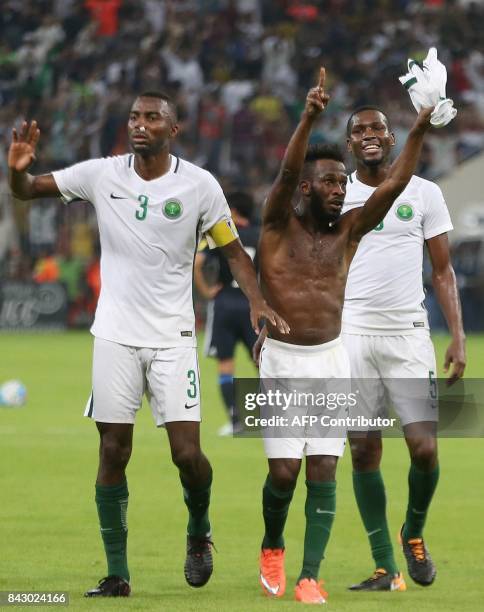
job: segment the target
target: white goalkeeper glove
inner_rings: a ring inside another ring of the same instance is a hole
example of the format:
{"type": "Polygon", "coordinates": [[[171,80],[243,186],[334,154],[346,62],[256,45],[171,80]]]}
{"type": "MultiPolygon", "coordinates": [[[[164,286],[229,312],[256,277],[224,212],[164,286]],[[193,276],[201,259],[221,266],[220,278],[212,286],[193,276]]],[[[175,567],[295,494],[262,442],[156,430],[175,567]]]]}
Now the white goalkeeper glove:
{"type": "Polygon", "coordinates": [[[398,78],[408,91],[413,105],[419,113],[421,108],[434,106],[430,122],[435,127],[443,127],[449,123],[456,115],[457,111],[453,106],[453,101],[446,97],[446,92],[447,72],[445,67],[437,58],[437,50],[431,47],[423,63],[423,71],[413,59],[408,60],[408,73],[398,78]]]}

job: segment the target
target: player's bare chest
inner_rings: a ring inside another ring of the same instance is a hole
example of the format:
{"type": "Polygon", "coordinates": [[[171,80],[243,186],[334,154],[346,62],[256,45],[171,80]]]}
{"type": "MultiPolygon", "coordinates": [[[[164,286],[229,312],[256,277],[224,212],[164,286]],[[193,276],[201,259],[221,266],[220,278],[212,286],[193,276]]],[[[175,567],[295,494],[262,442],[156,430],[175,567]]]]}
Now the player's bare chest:
{"type": "Polygon", "coordinates": [[[301,232],[293,232],[288,238],[286,244],[284,245],[287,258],[298,265],[305,265],[318,267],[322,265],[326,266],[337,267],[342,264],[344,256],[344,243],[341,236],[337,234],[317,232],[312,234],[301,232]]]}
{"type": "Polygon", "coordinates": [[[287,266],[304,271],[305,274],[325,275],[336,272],[344,265],[345,243],[341,235],[337,233],[309,233],[301,231],[288,232],[288,234],[281,242],[279,249],[279,257],[283,260],[287,266]]]}

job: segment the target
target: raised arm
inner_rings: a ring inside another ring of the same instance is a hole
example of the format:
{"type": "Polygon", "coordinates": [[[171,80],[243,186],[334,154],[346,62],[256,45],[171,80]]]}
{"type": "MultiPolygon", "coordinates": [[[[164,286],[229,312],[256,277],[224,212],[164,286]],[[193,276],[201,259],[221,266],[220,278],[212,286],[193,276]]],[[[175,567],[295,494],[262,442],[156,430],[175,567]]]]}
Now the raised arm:
{"type": "Polygon", "coordinates": [[[260,319],[267,319],[276,327],[279,332],[284,334],[289,332],[289,327],[285,321],[274,311],[268,306],[261,294],[257,281],[254,265],[251,258],[245,251],[239,239],[237,239],[222,247],[220,247],[229,264],[233,276],[240,288],[249,300],[251,321],[253,327],[257,335],[260,331],[259,324],[260,319]]]}
{"type": "Polygon", "coordinates": [[[305,107],[298,125],[290,140],[283,159],[279,173],[273,184],[265,205],[262,219],[264,225],[284,224],[289,217],[292,196],[297,187],[309,140],[310,133],[315,121],[324,109],[330,97],[324,91],[325,69],[321,67],[318,84],[308,92],[305,107]]]}
{"type": "Polygon", "coordinates": [[[430,126],[430,118],[433,108],[421,109],[407,138],[404,148],[391,166],[385,179],[377,188],[366,202],[364,206],[355,210],[352,215],[351,240],[358,242],[362,236],[376,227],[383,219],[395,200],[405,188],[415,171],[420,155],[425,134],[430,126]]]}
{"type": "Polygon", "coordinates": [[[32,121],[30,126],[24,121],[19,135],[14,127],[12,131],[12,141],[9,148],[8,154],[9,184],[13,194],[17,199],[26,200],[42,197],[56,197],[60,195],[56,182],[51,174],[36,176],[31,175],[27,171],[29,167],[35,159],[36,147],[40,134],[36,121],[32,121]]]}

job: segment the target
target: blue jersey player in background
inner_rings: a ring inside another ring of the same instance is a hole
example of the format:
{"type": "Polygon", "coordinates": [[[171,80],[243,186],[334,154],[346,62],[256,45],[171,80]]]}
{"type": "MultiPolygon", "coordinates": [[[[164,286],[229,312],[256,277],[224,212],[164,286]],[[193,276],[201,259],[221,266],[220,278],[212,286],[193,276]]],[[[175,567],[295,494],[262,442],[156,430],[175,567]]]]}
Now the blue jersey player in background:
{"type": "MultiPolygon", "coordinates": [[[[205,354],[218,360],[218,373],[220,389],[229,419],[219,430],[219,435],[231,435],[237,428],[237,419],[234,409],[234,386],[233,379],[235,367],[234,356],[236,346],[240,341],[246,346],[250,354],[257,337],[250,323],[250,313],[248,301],[235,280],[219,248],[211,250],[208,245],[196,255],[194,277],[197,290],[208,302],[205,342],[205,354]],[[215,281],[213,284],[208,282],[209,275],[215,281]]],[[[238,191],[227,195],[227,199],[244,248],[251,258],[256,262],[256,252],[259,235],[259,227],[252,223],[254,204],[252,196],[247,193],[238,191]]]]}

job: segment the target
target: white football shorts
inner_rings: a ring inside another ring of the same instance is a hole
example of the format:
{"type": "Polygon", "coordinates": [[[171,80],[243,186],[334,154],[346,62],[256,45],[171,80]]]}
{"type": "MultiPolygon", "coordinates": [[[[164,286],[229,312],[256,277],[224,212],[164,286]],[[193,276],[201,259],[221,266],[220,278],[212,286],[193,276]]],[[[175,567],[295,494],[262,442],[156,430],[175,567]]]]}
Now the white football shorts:
{"type": "Polygon", "coordinates": [[[92,379],[92,393],[88,401],[84,414],[98,422],[134,424],[137,411],[141,408],[143,394],[146,394],[156,426],[163,426],[166,422],[183,421],[201,421],[199,373],[197,351],[194,347],[178,347],[162,349],[131,347],[95,337],[94,341],[92,379]]]}
{"type": "Polygon", "coordinates": [[[423,421],[438,422],[438,407],[435,352],[429,333],[423,329],[421,334],[403,335],[369,335],[350,333],[343,333],[342,338],[350,359],[352,376],[355,384],[361,388],[360,399],[351,416],[363,415],[369,418],[388,416],[388,408],[392,408],[400,419],[402,426],[423,421]]]}
{"type": "MultiPolygon", "coordinates": [[[[295,345],[266,338],[261,350],[260,361],[260,369],[261,387],[270,386],[273,380],[283,381],[291,388],[291,383],[286,379],[294,379],[294,387],[302,391],[313,390],[320,385],[318,381],[342,392],[347,392],[351,383],[349,359],[344,346],[340,338],[320,345],[310,346],[295,345]]],[[[305,455],[318,455],[343,456],[346,439],[346,428],[337,427],[338,437],[330,437],[326,428],[324,437],[304,436],[305,427],[301,427],[301,437],[296,436],[292,427],[291,437],[276,437],[269,435],[262,430],[265,452],[268,458],[301,458],[305,455]]],[[[282,414],[292,422],[293,416],[308,412],[300,404],[289,408],[282,414]]]]}

